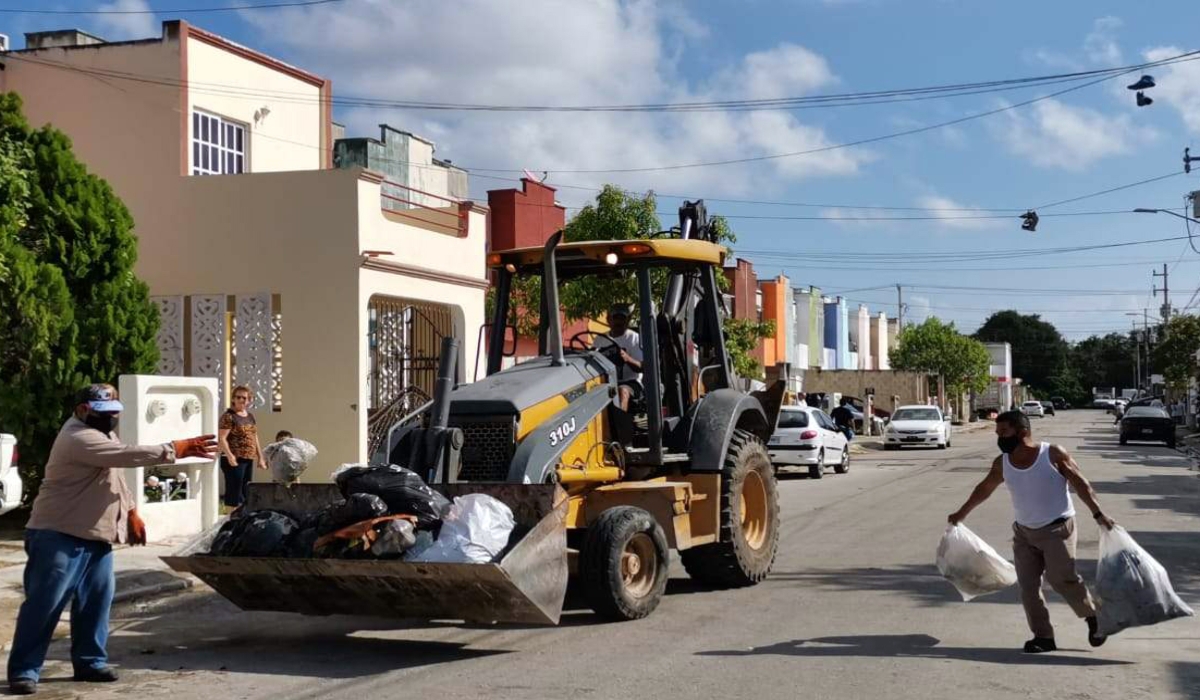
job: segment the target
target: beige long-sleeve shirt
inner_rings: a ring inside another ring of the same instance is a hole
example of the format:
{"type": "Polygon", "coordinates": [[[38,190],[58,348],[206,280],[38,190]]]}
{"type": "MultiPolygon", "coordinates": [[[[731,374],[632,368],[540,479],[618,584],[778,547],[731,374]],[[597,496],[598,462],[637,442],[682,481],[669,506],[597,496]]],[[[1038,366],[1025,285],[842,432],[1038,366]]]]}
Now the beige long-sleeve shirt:
{"type": "Polygon", "coordinates": [[[84,539],[116,543],[127,542],[127,513],[136,503],[125,483],[120,468],[168,464],[176,461],[173,444],[125,446],[116,438],[90,427],[73,416],[63,426],[53,445],[46,465],[44,479],[34,503],[27,528],[52,530],[84,539]]]}

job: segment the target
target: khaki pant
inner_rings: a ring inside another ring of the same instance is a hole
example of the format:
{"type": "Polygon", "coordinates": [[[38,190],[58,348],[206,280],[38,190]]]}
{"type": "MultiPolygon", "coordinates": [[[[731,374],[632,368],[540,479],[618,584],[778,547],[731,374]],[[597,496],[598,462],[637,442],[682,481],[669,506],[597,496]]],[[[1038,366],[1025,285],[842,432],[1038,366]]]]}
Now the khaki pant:
{"type": "Polygon", "coordinates": [[[1035,637],[1054,638],[1054,633],[1042,589],[1043,575],[1053,589],[1064,597],[1078,617],[1083,618],[1096,614],[1096,609],[1088,589],[1075,569],[1076,538],[1075,518],[1069,518],[1064,522],[1033,529],[1014,523],[1013,549],[1015,566],[1023,604],[1030,629],[1035,637]]]}

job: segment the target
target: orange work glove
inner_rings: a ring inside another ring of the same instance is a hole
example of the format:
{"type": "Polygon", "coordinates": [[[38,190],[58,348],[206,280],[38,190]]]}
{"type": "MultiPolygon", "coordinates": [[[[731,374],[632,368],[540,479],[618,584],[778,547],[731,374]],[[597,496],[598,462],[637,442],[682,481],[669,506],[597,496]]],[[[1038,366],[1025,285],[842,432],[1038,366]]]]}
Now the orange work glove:
{"type": "Polygon", "coordinates": [[[205,435],[194,438],[173,441],[176,459],[193,457],[208,458],[215,458],[218,452],[218,444],[215,435],[205,435]]]}
{"type": "Polygon", "coordinates": [[[145,524],[135,509],[131,509],[128,513],[128,538],[129,544],[134,546],[145,545],[147,541],[147,534],[145,524]]]}

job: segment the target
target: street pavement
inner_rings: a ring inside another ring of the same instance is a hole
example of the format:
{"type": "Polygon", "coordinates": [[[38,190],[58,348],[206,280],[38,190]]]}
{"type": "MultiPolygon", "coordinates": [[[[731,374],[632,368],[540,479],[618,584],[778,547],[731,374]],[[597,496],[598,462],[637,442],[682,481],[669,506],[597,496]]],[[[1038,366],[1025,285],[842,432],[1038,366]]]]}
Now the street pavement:
{"type": "MultiPolygon", "coordinates": [[[[312,619],[293,615],[240,612],[202,585],[175,596],[116,609],[110,650],[124,677],[114,686],[84,688],[69,682],[43,684],[44,697],[149,698],[339,698],[398,697],[443,700],[494,698],[921,698],[1200,698],[1200,623],[1194,617],[1122,632],[1099,650],[1087,646],[1085,626],[1055,594],[1048,591],[1060,652],[1030,657],[1017,651],[1029,634],[1015,588],[965,604],[932,563],[947,515],[958,507],[998,453],[990,430],[958,433],[951,449],[856,454],[849,474],[811,480],[800,473],[782,477],[783,526],[780,551],[771,579],[756,588],[710,592],[694,586],[676,563],[666,599],[650,619],[606,625],[584,610],[571,611],[557,628],[421,625],[357,618],[312,619]]],[[[1108,511],[1167,567],[1177,591],[1194,606],[1200,602],[1200,479],[1180,454],[1157,445],[1118,446],[1111,419],[1098,412],[1077,410],[1035,421],[1035,435],[1072,449],[1108,511]]],[[[967,521],[972,530],[1010,556],[1011,505],[1003,487],[967,521]]],[[[1093,578],[1098,531],[1079,502],[1079,554],[1084,578],[1093,578]]],[[[56,642],[47,676],[69,676],[68,645],[56,642]]]]}

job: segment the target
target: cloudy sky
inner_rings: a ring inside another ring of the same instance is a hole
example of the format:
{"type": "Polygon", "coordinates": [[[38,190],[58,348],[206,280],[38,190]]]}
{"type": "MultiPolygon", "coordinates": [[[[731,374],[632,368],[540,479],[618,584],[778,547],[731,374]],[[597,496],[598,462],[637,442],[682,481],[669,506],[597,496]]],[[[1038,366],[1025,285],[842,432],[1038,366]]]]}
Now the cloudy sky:
{"type": "MultiPolygon", "coordinates": [[[[1168,216],[1124,213],[1135,207],[1182,209],[1184,193],[1200,189],[1200,171],[1052,207],[1056,202],[1179,171],[1185,145],[1200,154],[1200,60],[1154,68],[1153,106],[1138,109],[1125,86],[1139,75],[1124,76],[1024,105],[1075,83],[926,100],[786,111],[622,112],[555,113],[422,111],[340,107],[334,116],[354,135],[374,135],[383,121],[435,140],[439,155],[472,170],[471,193],[482,201],[488,189],[510,186],[522,169],[548,173],[564,204],[577,207],[605,182],[658,193],[665,224],[682,197],[707,199],[710,212],[727,215],[739,236],[738,253],[756,262],[761,278],[786,273],[796,286],[813,285],[894,314],[896,283],[903,284],[910,317],[937,315],[972,331],[992,309],[1015,308],[1044,315],[1071,338],[1130,327],[1126,314],[1162,304],[1151,296],[1151,270],[1168,264],[1173,305],[1200,307],[1200,256],[1182,240],[1080,251],[1052,250],[1186,236],[1183,220],[1168,216]],[[1017,214],[1032,207],[1044,215],[1036,233],[1021,232],[1017,214]],[[996,113],[934,130],[921,128],[984,112],[996,113]],[[906,130],[917,134],[876,140],[906,130]]],[[[153,13],[63,16],[0,14],[0,31],[18,37],[23,31],[79,26],[112,40],[158,35],[160,21],[179,17],[327,77],[340,97],[498,105],[632,105],[799,97],[1011,79],[1133,65],[1200,49],[1200,2],[1172,0],[1137,9],[1126,2],[1053,3],[1039,2],[976,3],[953,0],[662,0],[350,0],[300,8],[178,15],[171,8],[245,4],[251,0],[12,0],[0,6],[74,9],[149,10],[153,13]]]]}

